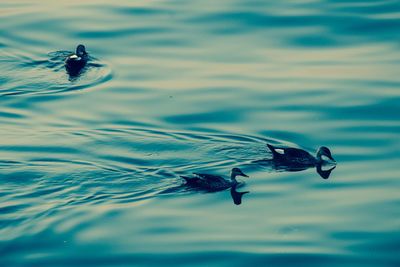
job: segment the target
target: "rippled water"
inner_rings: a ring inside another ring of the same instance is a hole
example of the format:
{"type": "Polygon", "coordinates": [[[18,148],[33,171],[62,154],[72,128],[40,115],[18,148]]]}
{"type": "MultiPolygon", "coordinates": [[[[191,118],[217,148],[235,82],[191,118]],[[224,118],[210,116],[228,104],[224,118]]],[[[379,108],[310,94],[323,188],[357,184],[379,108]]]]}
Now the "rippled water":
{"type": "Polygon", "coordinates": [[[400,3],[395,1],[118,1],[18,1],[0,2],[0,102],[0,266],[102,266],[173,265],[242,266],[247,265],[298,266],[398,266],[400,237],[399,153],[400,145],[400,3]],[[328,179],[321,178],[315,169],[293,172],[273,167],[268,161],[272,156],[265,146],[266,142],[301,147],[314,152],[321,144],[329,147],[338,163],[328,179]],[[229,190],[211,193],[186,189],[178,176],[200,171],[228,175],[231,167],[239,167],[251,177],[240,190],[247,191],[240,205],[235,205],[229,190]],[[69,77],[63,65],[64,56],[80,43],[84,43],[93,59],[79,77],[69,77]]]}

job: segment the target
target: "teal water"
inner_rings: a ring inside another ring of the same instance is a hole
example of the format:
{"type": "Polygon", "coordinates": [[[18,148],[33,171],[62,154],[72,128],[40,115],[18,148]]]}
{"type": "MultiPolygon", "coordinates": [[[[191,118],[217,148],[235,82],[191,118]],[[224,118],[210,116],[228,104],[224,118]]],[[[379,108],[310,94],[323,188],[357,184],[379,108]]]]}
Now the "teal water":
{"type": "Polygon", "coordinates": [[[399,166],[400,162],[400,3],[396,1],[244,1],[104,1],[6,1],[0,4],[0,266],[338,266],[399,266],[400,224],[399,166]],[[257,160],[271,158],[266,142],[301,147],[314,152],[321,144],[329,147],[338,163],[328,179],[322,179],[314,169],[294,172],[273,168],[271,164],[259,164],[257,160]],[[247,191],[240,205],[235,205],[229,190],[212,193],[186,189],[179,176],[195,172],[206,172],[227,175],[232,167],[239,167],[250,176],[240,191],[247,191]],[[70,79],[63,66],[63,53],[74,50],[78,43],[84,43],[93,59],[87,69],[78,77],[70,79]]]}

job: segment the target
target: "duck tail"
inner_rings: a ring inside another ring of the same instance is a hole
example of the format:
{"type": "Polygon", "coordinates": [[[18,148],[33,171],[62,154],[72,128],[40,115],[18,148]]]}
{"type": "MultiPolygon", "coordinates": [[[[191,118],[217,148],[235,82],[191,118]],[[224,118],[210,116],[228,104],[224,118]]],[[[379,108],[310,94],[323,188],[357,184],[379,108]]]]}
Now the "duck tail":
{"type": "Polygon", "coordinates": [[[186,176],[179,176],[182,178],[187,182],[189,182],[191,178],[186,176]]]}
{"type": "Polygon", "coordinates": [[[185,180],[186,184],[191,185],[195,185],[198,180],[197,178],[184,176],[179,176],[185,180]]]}
{"type": "Polygon", "coordinates": [[[274,146],[267,143],[267,146],[270,150],[271,151],[274,158],[276,157],[277,159],[280,155],[281,156],[276,150],[276,148],[274,146]]]}
{"type": "Polygon", "coordinates": [[[267,145],[266,143],[267,147],[272,151],[270,152],[276,153],[275,148],[275,147],[267,143],[267,145]]]}

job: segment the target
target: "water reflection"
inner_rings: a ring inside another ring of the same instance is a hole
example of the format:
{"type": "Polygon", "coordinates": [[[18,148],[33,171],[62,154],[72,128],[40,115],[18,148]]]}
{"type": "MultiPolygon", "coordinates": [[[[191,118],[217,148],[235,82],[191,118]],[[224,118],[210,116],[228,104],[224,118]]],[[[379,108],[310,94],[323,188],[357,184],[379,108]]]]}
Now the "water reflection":
{"type": "Polygon", "coordinates": [[[326,167],[322,164],[320,164],[316,166],[316,170],[319,175],[324,179],[328,179],[329,178],[331,173],[336,167],[336,165],[324,170],[323,166],[324,167],[326,167]]]}
{"type": "Polygon", "coordinates": [[[269,264],[282,266],[313,265],[398,266],[396,244],[400,244],[398,179],[400,95],[399,56],[399,1],[251,1],[219,1],[217,5],[200,1],[121,1],[116,5],[103,0],[87,1],[6,1],[1,1],[2,33],[0,59],[1,136],[0,167],[0,236],[1,266],[71,266],[80,262],[87,265],[184,265],[189,262],[220,266],[269,264]],[[289,173],[295,168],[267,162],[265,167],[251,163],[251,188],[231,188],[212,194],[183,187],[167,196],[158,194],[162,190],[183,184],[175,173],[183,174],[190,170],[215,170],[227,175],[231,167],[273,156],[266,152],[265,142],[313,147],[318,143],[326,143],[334,148],[343,166],[335,173],[326,166],[315,166],[302,173],[289,173]],[[90,61],[84,72],[70,80],[64,66],[65,56],[51,60],[45,53],[57,50],[73,50],[78,42],[84,42],[90,49],[89,53],[101,59],[90,61]],[[253,194],[243,197],[237,191],[249,190],[253,194]],[[274,174],[273,164],[283,172],[274,174]],[[105,65],[94,67],[93,62],[105,65]]]}
{"type": "Polygon", "coordinates": [[[252,163],[256,164],[279,171],[295,172],[302,171],[306,170],[310,168],[315,168],[320,177],[324,179],[328,179],[330,176],[332,172],[336,167],[336,165],[327,164],[323,164],[319,163],[315,166],[309,165],[305,165],[303,166],[287,164],[284,162],[266,158],[266,159],[252,161],[252,163]]]}
{"type": "MultiPolygon", "coordinates": [[[[181,185],[175,186],[174,187],[170,187],[160,192],[159,191],[159,195],[163,195],[170,194],[176,195],[180,192],[186,192],[207,193],[214,193],[221,192],[226,190],[215,191],[211,191],[192,186],[188,187],[186,183],[181,185]]],[[[242,203],[242,196],[246,194],[251,192],[249,191],[237,191],[237,189],[245,185],[243,184],[245,183],[237,183],[230,188],[230,193],[232,200],[235,205],[241,205],[242,203]]]]}
{"type": "Polygon", "coordinates": [[[233,186],[232,186],[230,190],[231,196],[234,204],[236,205],[240,205],[242,203],[242,199],[243,195],[248,193],[251,191],[246,191],[240,192],[236,190],[238,186],[238,184],[237,184],[233,186]]]}
{"type": "Polygon", "coordinates": [[[84,74],[87,68],[86,66],[82,68],[79,69],[69,68],[66,66],[65,67],[66,71],[68,75],[68,80],[71,82],[77,81],[82,74],[84,74]]]}

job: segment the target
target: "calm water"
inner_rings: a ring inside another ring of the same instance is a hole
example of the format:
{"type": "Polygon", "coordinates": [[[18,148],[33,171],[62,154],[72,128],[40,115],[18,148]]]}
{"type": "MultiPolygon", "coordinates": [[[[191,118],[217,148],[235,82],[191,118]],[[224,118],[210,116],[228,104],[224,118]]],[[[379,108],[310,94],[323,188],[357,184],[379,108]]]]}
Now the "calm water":
{"type": "Polygon", "coordinates": [[[117,4],[106,1],[6,1],[0,2],[0,266],[141,266],[163,265],[218,266],[399,266],[400,228],[400,159],[400,1],[247,1],[121,1],[117,4]],[[260,164],[253,161],[271,157],[265,142],[296,146],[315,151],[321,144],[329,147],[338,163],[328,179],[322,179],[314,169],[295,172],[274,169],[271,164],[260,164]],[[235,205],[229,190],[213,193],[199,192],[182,187],[181,175],[200,171],[228,175],[231,167],[239,167],[251,177],[240,191],[250,191],[243,196],[241,205],[235,205]],[[93,59],[82,75],[75,78],[68,77],[63,66],[64,51],[73,51],[78,43],[84,43],[93,59]]]}

